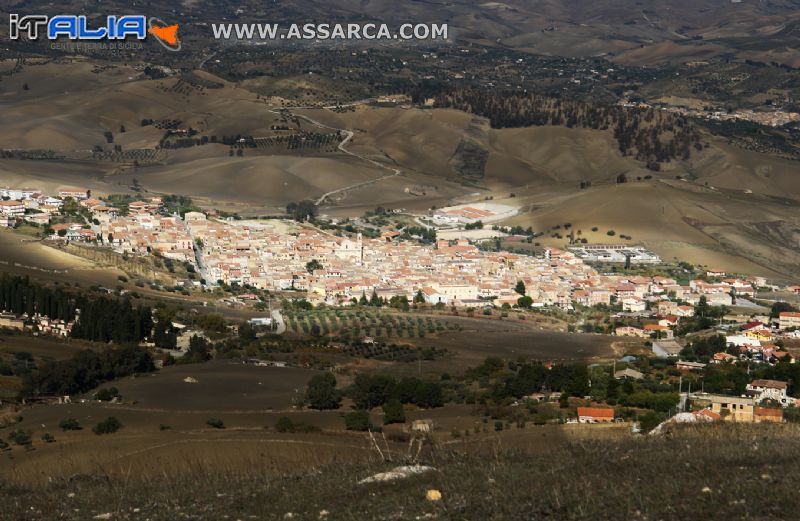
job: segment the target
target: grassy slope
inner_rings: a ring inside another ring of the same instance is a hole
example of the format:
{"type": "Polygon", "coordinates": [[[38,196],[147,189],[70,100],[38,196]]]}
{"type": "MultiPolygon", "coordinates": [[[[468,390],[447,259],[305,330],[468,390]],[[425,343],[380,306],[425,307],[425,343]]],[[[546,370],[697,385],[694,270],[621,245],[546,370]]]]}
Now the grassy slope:
{"type": "Polygon", "coordinates": [[[93,474],[75,477],[35,489],[7,485],[0,488],[5,498],[1,519],[87,519],[110,511],[115,519],[239,519],[319,519],[321,510],[329,511],[328,519],[545,519],[787,519],[799,507],[795,484],[800,476],[798,427],[793,425],[770,426],[717,425],[680,429],[665,437],[562,443],[558,449],[533,452],[508,451],[497,445],[469,451],[437,449],[425,459],[440,470],[399,482],[358,486],[357,481],[388,466],[384,464],[327,466],[307,475],[280,475],[260,464],[256,454],[250,466],[206,468],[199,466],[186,474],[116,478],[93,474]],[[443,500],[435,503],[425,501],[425,491],[432,488],[442,490],[443,500]]]}

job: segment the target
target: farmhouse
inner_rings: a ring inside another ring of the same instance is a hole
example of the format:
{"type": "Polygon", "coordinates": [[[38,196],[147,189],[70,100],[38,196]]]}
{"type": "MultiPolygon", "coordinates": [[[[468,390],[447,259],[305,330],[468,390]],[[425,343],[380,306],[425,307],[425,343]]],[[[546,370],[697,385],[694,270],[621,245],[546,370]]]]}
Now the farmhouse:
{"type": "Polygon", "coordinates": [[[578,419],[579,423],[609,423],[614,421],[614,409],[609,408],[591,407],[578,407],[577,409],[578,419]]]}

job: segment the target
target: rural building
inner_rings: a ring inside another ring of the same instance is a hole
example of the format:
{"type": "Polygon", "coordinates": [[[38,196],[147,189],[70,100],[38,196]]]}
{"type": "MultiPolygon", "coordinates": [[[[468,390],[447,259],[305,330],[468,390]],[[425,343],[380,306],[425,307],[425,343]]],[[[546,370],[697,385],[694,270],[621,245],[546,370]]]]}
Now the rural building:
{"type": "Polygon", "coordinates": [[[662,340],[660,341],[654,341],[652,345],[652,351],[657,357],[666,358],[678,356],[682,348],[675,340],[662,340]]]}
{"type": "Polygon", "coordinates": [[[676,369],[683,371],[700,371],[705,368],[706,364],[697,362],[685,361],[680,361],[676,362],[676,369]]]}
{"type": "Polygon", "coordinates": [[[16,316],[8,314],[0,314],[0,328],[6,328],[18,330],[24,330],[24,320],[16,317],[16,316]]]}
{"type": "Polygon", "coordinates": [[[715,413],[719,414],[723,420],[728,421],[751,423],[755,421],[754,415],[755,411],[755,406],[752,398],[747,398],[717,395],[713,395],[708,398],[711,400],[711,410],[715,413]]]}
{"type": "Polygon", "coordinates": [[[7,201],[0,201],[0,214],[4,215],[7,217],[12,218],[21,217],[25,212],[25,207],[23,202],[14,200],[9,200],[7,201]]]}
{"type": "Polygon", "coordinates": [[[641,372],[631,368],[627,368],[622,370],[617,371],[613,374],[615,379],[627,379],[640,380],[644,378],[644,374],[641,372]]]}
{"type": "Polygon", "coordinates": [[[778,402],[784,407],[794,405],[796,400],[788,396],[787,391],[788,385],[786,382],[766,379],[758,379],[746,385],[746,393],[754,398],[756,402],[760,402],[764,400],[773,400],[778,402]]]}
{"type": "Polygon", "coordinates": [[[757,423],[783,423],[783,410],[780,408],[774,408],[756,407],[754,417],[754,421],[757,423]]]}
{"type": "Polygon", "coordinates": [[[91,194],[90,190],[85,188],[68,187],[64,187],[59,189],[59,197],[64,198],[70,197],[76,200],[81,200],[88,199],[91,194]]]}
{"type": "Polygon", "coordinates": [[[597,407],[578,407],[577,409],[578,419],[579,423],[606,423],[613,422],[614,418],[614,409],[597,407]]]}
{"type": "Polygon", "coordinates": [[[615,333],[618,336],[627,336],[645,338],[649,337],[649,334],[643,330],[643,329],[631,326],[621,326],[616,328],[615,333]]]}
{"type": "Polygon", "coordinates": [[[794,328],[800,328],[800,312],[781,312],[779,315],[779,330],[786,330],[794,328]]]}

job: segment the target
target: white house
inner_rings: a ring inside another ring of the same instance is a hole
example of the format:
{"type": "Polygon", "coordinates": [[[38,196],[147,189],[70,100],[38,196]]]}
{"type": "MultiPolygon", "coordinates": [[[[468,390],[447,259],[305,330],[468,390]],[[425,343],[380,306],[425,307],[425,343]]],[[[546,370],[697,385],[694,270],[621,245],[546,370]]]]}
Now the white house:
{"type": "Polygon", "coordinates": [[[787,390],[788,384],[782,381],[763,379],[758,379],[746,385],[746,393],[755,398],[756,402],[760,402],[764,400],[774,400],[778,402],[784,407],[794,405],[797,400],[787,395],[787,390]]]}
{"type": "Polygon", "coordinates": [[[25,207],[23,201],[13,200],[9,200],[7,201],[0,201],[0,214],[4,215],[11,218],[15,218],[24,215],[25,211],[25,207]]]}

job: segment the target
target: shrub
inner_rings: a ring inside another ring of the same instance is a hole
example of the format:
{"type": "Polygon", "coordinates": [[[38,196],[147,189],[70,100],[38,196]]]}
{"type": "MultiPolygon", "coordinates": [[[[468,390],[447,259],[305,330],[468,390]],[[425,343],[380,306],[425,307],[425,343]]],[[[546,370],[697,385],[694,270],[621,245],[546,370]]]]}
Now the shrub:
{"type": "Polygon", "coordinates": [[[344,414],[345,425],[347,430],[364,432],[362,431],[374,430],[374,428],[371,424],[368,411],[364,410],[358,410],[344,414]]]}
{"type": "Polygon", "coordinates": [[[327,409],[336,409],[340,406],[341,396],[336,387],[337,382],[335,377],[331,372],[318,375],[314,375],[309,382],[307,390],[307,398],[311,408],[322,410],[327,409]]]}
{"type": "Polygon", "coordinates": [[[55,437],[51,434],[49,433],[45,433],[41,435],[41,440],[47,443],[52,443],[56,441],[55,437]]]}
{"type": "Polygon", "coordinates": [[[21,446],[30,446],[32,443],[30,433],[22,430],[17,430],[10,433],[8,438],[11,442],[21,446]]]}
{"type": "Polygon", "coordinates": [[[383,405],[384,419],[384,424],[404,423],[406,419],[402,403],[397,399],[392,399],[383,405]]]}
{"type": "Polygon", "coordinates": [[[649,411],[638,417],[638,418],[642,432],[645,433],[649,432],[661,423],[662,419],[662,415],[654,411],[649,411]]]}
{"type": "Polygon", "coordinates": [[[206,421],[206,424],[214,428],[219,429],[224,429],[225,427],[224,423],[221,419],[217,418],[211,418],[206,421]]]}
{"type": "Polygon", "coordinates": [[[285,416],[281,416],[278,420],[275,425],[276,431],[282,433],[291,432],[295,432],[295,426],[292,420],[285,416]]]}
{"type": "Polygon", "coordinates": [[[98,390],[95,394],[95,399],[102,401],[111,401],[115,398],[119,398],[120,394],[117,388],[113,387],[98,390]]]}
{"type": "Polygon", "coordinates": [[[70,418],[62,420],[59,424],[59,426],[63,431],[74,430],[81,430],[82,428],[79,422],[76,419],[70,418]]]}
{"type": "Polygon", "coordinates": [[[114,417],[108,417],[108,418],[98,423],[92,430],[97,435],[111,434],[117,432],[122,426],[118,419],[114,417]]]}

